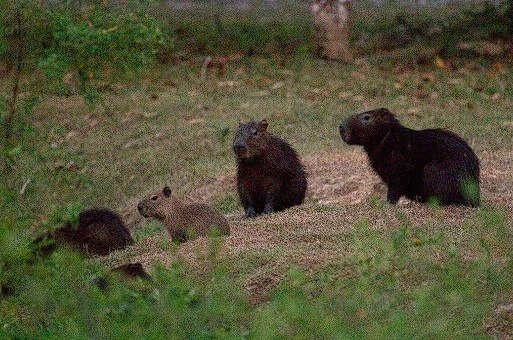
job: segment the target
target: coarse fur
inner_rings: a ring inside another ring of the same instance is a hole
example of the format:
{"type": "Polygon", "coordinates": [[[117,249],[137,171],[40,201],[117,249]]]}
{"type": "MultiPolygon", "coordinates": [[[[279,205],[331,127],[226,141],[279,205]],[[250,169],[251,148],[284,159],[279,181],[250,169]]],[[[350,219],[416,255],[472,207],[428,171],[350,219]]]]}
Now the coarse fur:
{"type": "Polygon", "coordinates": [[[233,150],[237,159],[237,188],[240,200],[244,208],[246,217],[254,217],[258,215],[280,211],[293,206],[302,204],[305,197],[307,186],[306,174],[304,168],[295,151],[286,141],[267,132],[268,123],[265,119],[259,122],[251,121],[244,123],[240,123],[233,142],[233,150]]]}
{"type": "Polygon", "coordinates": [[[78,224],[76,228],[69,222],[64,226],[54,231],[52,235],[58,243],[65,243],[72,246],[73,248],[81,250],[89,254],[106,255],[115,250],[123,249],[134,243],[129,231],[120,217],[114,212],[108,209],[103,208],[99,209],[89,209],[81,212],[78,217],[78,224]]]}
{"type": "Polygon", "coordinates": [[[100,276],[93,279],[93,283],[99,288],[106,292],[113,278],[117,278],[121,281],[127,281],[140,279],[147,282],[152,282],[152,278],[144,269],[143,265],[139,261],[134,263],[127,263],[116,267],[111,269],[106,275],[100,276]]]}
{"type": "Polygon", "coordinates": [[[138,210],[141,215],[147,218],[152,217],[162,222],[165,226],[172,240],[178,242],[183,242],[201,236],[208,236],[212,228],[216,228],[218,233],[222,235],[230,235],[230,229],[229,224],[225,216],[207,204],[193,203],[188,204],[180,200],[173,195],[170,188],[166,186],[162,189],[142,199],[138,204],[138,210]]]}
{"type": "Polygon", "coordinates": [[[480,175],[479,160],[469,145],[461,138],[454,133],[446,130],[440,129],[413,130],[403,126],[386,108],[382,108],[354,115],[341,122],[339,126],[339,131],[342,138],[346,143],[354,145],[362,145],[368,156],[371,166],[388,186],[387,200],[392,203],[396,203],[401,196],[422,202],[433,201],[446,206],[451,204],[475,206],[480,205],[480,175]]]}
{"type": "Polygon", "coordinates": [[[147,279],[151,278],[149,274],[145,271],[141,262],[135,262],[133,263],[127,263],[116,267],[110,270],[111,273],[115,273],[127,278],[135,278],[139,277],[143,279],[147,279]]]}

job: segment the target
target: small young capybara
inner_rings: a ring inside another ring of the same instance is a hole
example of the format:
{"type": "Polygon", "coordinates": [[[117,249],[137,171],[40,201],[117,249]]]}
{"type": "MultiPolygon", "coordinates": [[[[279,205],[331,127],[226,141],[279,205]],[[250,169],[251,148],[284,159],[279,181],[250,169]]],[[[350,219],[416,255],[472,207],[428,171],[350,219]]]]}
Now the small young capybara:
{"type": "Polygon", "coordinates": [[[213,208],[205,204],[197,203],[188,204],[180,200],[173,195],[170,188],[166,186],[163,189],[145,197],[139,202],[137,207],[139,212],[142,216],[147,218],[152,217],[162,222],[165,226],[172,240],[178,242],[183,242],[201,236],[207,236],[212,228],[216,228],[221,235],[230,235],[230,229],[229,224],[225,216],[213,208]]]}
{"type": "Polygon", "coordinates": [[[237,186],[239,197],[245,211],[245,216],[250,217],[282,210],[303,203],[307,187],[307,181],[304,168],[295,151],[286,141],[267,132],[268,123],[265,119],[259,122],[251,121],[244,123],[240,123],[233,142],[233,150],[237,159],[237,186]]]}
{"type": "Polygon", "coordinates": [[[453,132],[441,129],[413,130],[403,126],[385,107],[351,116],[340,123],[339,128],[340,135],[345,142],[352,145],[362,145],[368,156],[371,166],[388,186],[387,201],[395,204],[401,196],[421,202],[432,201],[446,206],[451,204],[475,206],[480,205],[480,175],[479,160],[469,145],[453,132]]]}
{"type": "Polygon", "coordinates": [[[89,254],[106,255],[115,250],[123,249],[134,243],[129,231],[120,217],[115,213],[108,209],[102,208],[100,209],[88,209],[81,212],[78,217],[78,224],[76,228],[69,222],[64,226],[54,231],[52,237],[59,243],[65,243],[76,249],[82,250],[89,254]]]}

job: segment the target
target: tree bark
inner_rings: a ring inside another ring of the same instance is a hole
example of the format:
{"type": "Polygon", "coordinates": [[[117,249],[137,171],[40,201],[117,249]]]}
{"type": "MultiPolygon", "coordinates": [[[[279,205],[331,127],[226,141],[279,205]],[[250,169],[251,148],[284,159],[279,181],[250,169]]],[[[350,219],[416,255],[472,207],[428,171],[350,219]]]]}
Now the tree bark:
{"type": "Polygon", "coordinates": [[[349,16],[351,0],[315,0],[311,5],[311,10],[313,17],[314,25],[316,36],[316,53],[319,57],[331,60],[337,60],[345,62],[351,62],[351,56],[349,42],[349,16]]]}

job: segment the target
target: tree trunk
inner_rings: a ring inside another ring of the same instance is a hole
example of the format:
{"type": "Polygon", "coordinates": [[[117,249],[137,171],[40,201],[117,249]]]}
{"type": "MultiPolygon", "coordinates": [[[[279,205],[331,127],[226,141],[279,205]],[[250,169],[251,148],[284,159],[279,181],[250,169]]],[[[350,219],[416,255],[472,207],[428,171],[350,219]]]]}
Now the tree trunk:
{"type": "Polygon", "coordinates": [[[351,0],[315,0],[311,6],[316,36],[316,54],[322,58],[347,62],[351,61],[351,57],[349,45],[349,13],[351,0]]]}

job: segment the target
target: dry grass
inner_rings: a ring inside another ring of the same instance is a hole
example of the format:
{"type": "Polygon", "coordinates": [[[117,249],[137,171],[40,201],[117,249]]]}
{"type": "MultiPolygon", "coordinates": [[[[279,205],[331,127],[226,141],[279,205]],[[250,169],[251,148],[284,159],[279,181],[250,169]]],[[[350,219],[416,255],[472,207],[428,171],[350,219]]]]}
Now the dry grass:
{"type": "MultiPolygon", "coordinates": [[[[405,226],[409,227],[408,245],[442,234],[442,241],[414,250],[416,256],[442,262],[447,256],[447,248],[454,244],[465,259],[478,257],[481,238],[488,238],[496,247],[493,252],[494,260],[502,261],[508,250],[484,230],[482,214],[491,208],[506,211],[509,229],[513,231],[513,172],[511,90],[506,86],[512,80],[509,66],[484,81],[482,73],[488,66],[463,73],[464,65],[458,69],[440,69],[433,66],[398,69],[393,65],[375,65],[367,60],[360,60],[354,65],[338,65],[301,58],[278,66],[272,60],[253,58],[229,62],[226,78],[217,78],[213,74],[204,84],[198,80],[199,62],[160,68],[136,85],[115,87],[107,97],[113,112],[113,117],[105,116],[101,110],[88,111],[79,97],[48,97],[37,107],[35,125],[39,133],[30,137],[31,146],[17,164],[14,186],[21,186],[27,178],[33,179],[19,207],[44,222],[52,206],[77,201],[87,206],[107,206],[119,211],[134,231],[148,223],[136,213],[138,199],[157,188],[169,183],[180,197],[211,203],[235,199],[235,164],[231,151],[231,137],[238,120],[267,117],[271,131],[284,137],[296,147],[307,169],[309,185],[306,204],[283,212],[243,221],[241,208],[228,214],[232,232],[229,237],[220,239],[219,257],[228,264],[229,273],[242,280],[254,303],[267,299],[269,291],[279,283],[291,266],[298,266],[312,277],[322,274],[342,277],[355,275],[353,263],[361,255],[358,243],[371,241],[368,230],[376,232],[382,240],[388,240],[394,231],[405,226]],[[405,201],[394,207],[381,203],[387,191],[369,167],[362,149],[345,146],[338,135],[337,126],[340,119],[351,113],[382,106],[396,112],[405,125],[416,128],[447,127],[461,135],[472,145],[481,160],[483,208],[446,207],[436,208],[405,201]],[[77,167],[67,166],[72,160],[77,167]]],[[[205,238],[177,246],[171,244],[165,231],[144,233],[133,247],[98,260],[110,267],[129,261],[140,261],[147,267],[159,262],[168,266],[174,259],[183,259],[191,268],[191,273],[200,273],[209,267],[211,243],[205,238]]]]}
{"type": "MultiPolygon", "coordinates": [[[[454,206],[437,208],[404,200],[394,207],[374,198],[384,198],[387,192],[376,175],[370,169],[361,150],[353,150],[348,152],[326,153],[304,156],[303,160],[309,172],[309,202],[303,206],[251,220],[242,220],[242,210],[229,215],[232,234],[221,241],[220,257],[231,264],[231,272],[242,274],[253,301],[261,301],[272,288],[276,286],[291,266],[297,266],[311,273],[316,273],[336,263],[349,263],[358,255],[354,246],[355,228],[364,221],[374,230],[378,230],[384,239],[390,237],[391,232],[406,225],[415,233],[428,237],[441,233],[445,240],[437,247],[427,247],[417,252],[440,261],[447,256],[445,250],[448,245],[455,245],[466,259],[476,258],[480,239],[485,231],[478,230],[482,227],[481,209],[454,206]]],[[[158,262],[168,266],[173,260],[182,259],[201,273],[208,261],[209,241],[203,238],[173,248],[164,242],[169,236],[162,232],[140,242],[127,251],[117,253],[106,261],[113,265],[129,261],[140,261],[148,267],[158,262]]],[[[509,169],[513,169],[513,152],[505,151],[499,154],[480,153],[483,171],[482,176],[482,194],[484,207],[505,209],[510,220],[509,227],[513,229],[513,189],[509,169]]],[[[190,199],[211,201],[227,192],[234,190],[234,172],[213,178],[190,194],[190,199]]],[[[505,257],[504,249],[494,249],[497,261],[505,257]]],[[[351,275],[351,267],[347,265],[336,275],[351,275]]],[[[411,242],[416,242],[413,235],[411,242]]]]}
{"type": "MultiPolygon", "coordinates": [[[[478,210],[454,207],[438,209],[403,201],[397,207],[381,206],[374,198],[385,198],[386,189],[370,168],[362,150],[344,145],[339,138],[336,127],[339,120],[349,113],[379,106],[389,106],[409,126],[420,128],[436,126],[449,127],[462,135],[475,147],[482,164],[482,193],[484,206],[506,209],[512,217],[513,187],[512,183],[513,155],[511,148],[512,117],[507,114],[512,102],[507,96],[492,100],[470,90],[479,79],[479,72],[466,74],[435,68],[394,71],[363,62],[355,67],[300,60],[283,67],[273,67],[267,59],[252,59],[231,62],[226,78],[199,82],[195,67],[183,65],[149,76],[136,88],[119,87],[117,95],[108,95],[115,117],[105,117],[99,109],[89,113],[78,98],[50,98],[41,104],[37,112],[37,124],[42,131],[50,130],[40,151],[49,150],[47,158],[32,169],[37,175],[54,177],[49,181],[57,188],[52,192],[32,199],[32,203],[47,207],[51,203],[64,203],[71,199],[94,205],[106,205],[119,209],[131,227],[138,228],[145,223],[135,209],[137,201],[148,192],[167,183],[181,196],[196,201],[213,202],[235,192],[235,166],[230,148],[231,136],[238,120],[265,117],[270,121],[270,130],[287,138],[299,151],[308,172],[309,188],[305,206],[249,221],[242,221],[240,209],[229,215],[233,234],[222,242],[222,255],[234,264],[233,272],[237,272],[249,264],[250,270],[245,273],[248,289],[260,294],[275,286],[291,263],[310,270],[352,258],[351,246],[355,225],[363,219],[386,235],[406,221],[423,232],[431,234],[441,231],[471,256],[478,210]],[[70,160],[77,162],[79,170],[66,174],[58,173],[56,169],[70,160]],[[437,95],[427,97],[414,95],[420,87],[437,95]],[[445,98],[443,92],[460,91],[463,95],[445,98]],[[422,80],[425,73],[432,73],[433,80],[422,80]],[[335,74],[336,78],[326,79],[322,74],[335,74]],[[86,190],[77,192],[77,186],[86,190]]],[[[206,239],[188,243],[178,247],[170,246],[164,232],[141,240],[132,248],[104,260],[112,265],[131,260],[149,265],[159,261],[168,265],[176,256],[196,260],[198,250],[206,248],[206,239]]],[[[510,78],[508,73],[500,73],[488,81],[501,87],[510,78]]],[[[31,190],[43,192],[44,185],[36,182],[31,190]]]]}

